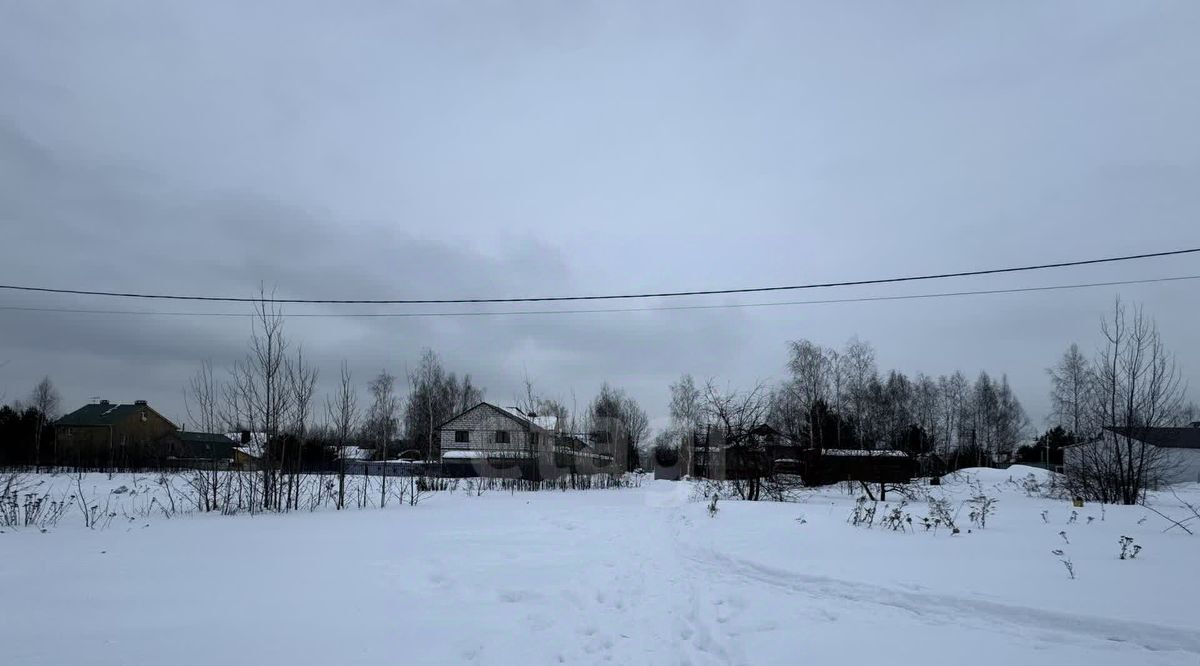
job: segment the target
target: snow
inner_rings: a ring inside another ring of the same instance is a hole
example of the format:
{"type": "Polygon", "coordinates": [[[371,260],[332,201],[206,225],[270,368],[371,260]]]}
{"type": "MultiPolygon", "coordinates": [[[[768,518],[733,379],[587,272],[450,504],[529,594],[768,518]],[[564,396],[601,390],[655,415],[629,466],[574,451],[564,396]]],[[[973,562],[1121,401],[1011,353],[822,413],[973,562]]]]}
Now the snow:
{"type": "Polygon", "coordinates": [[[520,420],[532,422],[536,426],[545,430],[552,431],[556,431],[558,424],[558,420],[556,416],[550,415],[544,415],[532,416],[516,406],[501,406],[500,409],[520,420]]]}
{"type": "MultiPolygon", "coordinates": [[[[0,538],[0,596],[11,611],[0,625],[0,663],[11,664],[457,664],[793,664],[797,663],[1186,665],[1200,664],[1200,577],[1195,575],[1200,536],[1187,536],[1141,507],[1072,507],[1069,502],[1026,496],[1021,484],[1027,474],[1048,478],[1044,470],[1014,467],[1007,470],[964,470],[927,489],[959,506],[979,488],[1000,500],[985,530],[973,528],[960,510],[961,534],[887,531],[846,524],[855,499],[833,487],[810,493],[799,503],[725,501],[711,518],[693,483],[646,480],[640,488],[575,492],[437,492],[416,506],[230,517],[210,514],[117,521],[107,530],[88,530],[75,514],[48,531],[4,528],[0,538]],[[1136,560],[1117,559],[1119,536],[1132,536],[1144,549],[1136,560]],[[1062,548],[1073,560],[1078,578],[1070,581],[1052,550],[1062,548]]],[[[150,477],[90,475],[82,481],[63,475],[37,480],[64,490],[81,487],[122,510],[166,489],[150,477]]],[[[1157,496],[1158,510],[1179,514],[1176,499],[1157,496]]],[[[1176,488],[1189,501],[1200,500],[1200,485],[1176,488]]],[[[906,505],[915,518],[926,514],[924,502],[906,505]]]]}
{"type": "Polygon", "coordinates": [[[473,450],[447,450],[442,453],[442,459],[482,459],[487,457],[486,452],[473,450]]]}
{"type": "Polygon", "coordinates": [[[982,468],[964,468],[943,477],[943,482],[950,485],[959,484],[968,484],[976,482],[987,485],[1004,484],[1014,481],[1019,481],[1031,475],[1039,484],[1048,484],[1054,475],[1046,469],[1024,465],[1013,465],[1006,469],[982,468]]]}
{"type": "Polygon", "coordinates": [[[242,443],[242,433],[238,432],[225,433],[225,436],[239,445],[234,448],[240,452],[251,457],[256,458],[261,457],[263,451],[267,440],[266,433],[260,432],[255,432],[249,433],[249,441],[242,443]]]}
{"type": "Polygon", "coordinates": [[[348,446],[344,447],[340,447],[336,449],[336,456],[347,460],[362,461],[369,461],[375,456],[376,450],[355,446],[348,446]]]}

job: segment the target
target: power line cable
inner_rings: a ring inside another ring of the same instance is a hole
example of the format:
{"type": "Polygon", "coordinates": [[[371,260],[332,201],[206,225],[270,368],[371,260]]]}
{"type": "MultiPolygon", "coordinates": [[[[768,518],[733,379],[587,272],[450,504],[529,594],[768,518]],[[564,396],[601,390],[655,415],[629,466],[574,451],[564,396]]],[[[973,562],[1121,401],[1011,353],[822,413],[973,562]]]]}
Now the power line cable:
{"type": "Polygon", "coordinates": [[[166,300],[224,302],[266,302],[280,304],[385,304],[404,305],[427,304],[471,304],[636,299],[755,293],[885,284],[1012,273],[1149,259],[1197,253],[1200,248],[1190,248],[1158,252],[1001,268],[870,279],[794,285],[725,289],[595,295],[501,298],[407,299],[325,299],[230,297],[103,291],[0,284],[1,290],[93,296],[166,300]]]}
{"type": "MultiPolygon", "coordinates": [[[[646,312],[754,308],[930,299],[954,297],[1038,292],[1198,280],[1200,275],[1190,275],[1145,279],[1012,288],[850,298],[773,302],[661,306],[633,308],[559,309],[533,310],[435,312],[339,313],[306,313],[286,314],[286,318],[414,318],[547,315],[646,312]]],[[[190,312],[51,308],[27,306],[0,306],[0,311],[117,315],[217,317],[255,317],[254,313],[212,312],[190,312]]]]}

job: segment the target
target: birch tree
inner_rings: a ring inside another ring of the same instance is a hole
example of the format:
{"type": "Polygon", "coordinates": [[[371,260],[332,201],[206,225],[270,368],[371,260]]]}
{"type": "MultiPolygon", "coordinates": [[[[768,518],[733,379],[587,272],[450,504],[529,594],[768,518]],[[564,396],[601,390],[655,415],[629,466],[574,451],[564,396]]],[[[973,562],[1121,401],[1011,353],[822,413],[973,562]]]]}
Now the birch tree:
{"type": "Polygon", "coordinates": [[[372,400],[369,415],[369,429],[377,447],[378,457],[383,463],[383,472],[381,476],[380,508],[386,506],[387,470],[388,450],[397,429],[397,412],[400,404],[395,392],[395,377],[385,370],[380,372],[368,385],[368,390],[372,400]]]}
{"type": "Polygon", "coordinates": [[[674,383],[670,385],[670,401],[669,410],[672,430],[676,433],[677,442],[684,444],[680,451],[680,463],[685,475],[694,474],[692,444],[702,425],[703,411],[700,391],[691,375],[684,374],[674,383]]]}
{"type": "Polygon", "coordinates": [[[788,386],[795,396],[797,405],[802,412],[810,448],[824,446],[824,442],[818,442],[816,438],[821,429],[813,420],[814,408],[818,402],[827,401],[830,360],[822,347],[806,339],[789,342],[789,356],[788,367],[791,374],[791,381],[788,386]]]}
{"type": "MultiPolygon", "coordinates": [[[[40,470],[43,433],[48,422],[56,417],[61,400],[60,394],[47,375],[35,385],[30,394],[29,400],[30,406],[36,410],[37,416],[37,425],[34,436],[35,459],[34,457],[35,472],[40,470]]],[[[57,442],[53,443],[55,448],[52,458],[53,464],[58,465],[57,442]]]]}
{"type": "Polygon", "coordinates": [[[856,439],[861,443],[869,439],[863,429],[869,419],[869,405],[872,382],[878,383],[878,372],[876,366],[874,349],[870,344],[855,337],[848,342],[844,353],[845,361],[848,405],[855,424],[856,439]]]}
{"type": "Polygon", "coordinates": [[[1089,361],[1082,353],[1077,344],[1072,343],[1055,366],[1047,369],[1051,382],[1051,418],[1055,425],[1061,426],[1070,432],[1076,438],[1083,436],[1093,382],[1092,372],[1089,361]]]}

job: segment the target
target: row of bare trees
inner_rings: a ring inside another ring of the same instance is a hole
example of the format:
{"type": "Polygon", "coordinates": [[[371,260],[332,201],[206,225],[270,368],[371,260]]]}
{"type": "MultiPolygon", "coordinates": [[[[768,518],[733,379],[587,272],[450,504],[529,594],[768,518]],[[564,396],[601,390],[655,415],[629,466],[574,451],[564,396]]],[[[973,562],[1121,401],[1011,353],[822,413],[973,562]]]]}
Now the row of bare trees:
{"type": "MultiPolygon", "coordinates": [[[[317,401],[318,368],[307,361],[300,346],[294,346],[284,330],[285,319],[281,310],[265,293],[256,303],[247,355],[233,364],[225,381],[219,379],[210,361],[203,362],[186,389],[186,406],[190,421],[205,432],[251,433],[246,444],[261,475],[261,506],[267,510],[287,510],[299,507],[299,476],[314,467],[323,470],[333,466],[337,473],[337,507],[345,507],[348,449],[370,450],[370,457],[384,462],[404,452],[401,442],[408,442],[414,450],[412,457],[427,459],[437,455],[436,432],[438,425],[468,404],[482,400],[483,392],[466,376],[461,380],[445,370],[435,352],[426,349],[416,369],[408,374],[409,394],[406,401],[401,398],[396,377],[384,369],[366,384],[368,401],[361,405],[356,381],[346,361],[341,363],[337,388],[325,398],[323,411],[317,401]]],[[[219,482],[218,467],[214,460],[210,475],[214,506],[219,482]]],[[[380,506],[385,504],[388,496],[387,473],[380,477],[380,506]]]]}
{"type": "Polygon", "coordinates": [[[1143,500],[1146,491],[1169,479],[1179,461],[1172,450],[1146,443],[1155,439],[1153,431],[1158,428],[1184,426],[1196,417],[1196,407],[1186,402],[1186,390],[1174,355],[1166,349],[1156,324],[1139,305],[1129,308],[1118,299],[1113,309],[1101,322],[1101,344],[1090,358],[1075,344],[1070,345],[1057,364],[1048,370],[1051,382],[1052,423],[1067,431],[1073,443],[1064,462],[1073,492],[1098,501],[1134,504],[1143,500]]]}
{"type": "MultiPolygon", "coordinates": [[[[265,294],[255,305],[254,321],[247,356],[233,364],[226,381],[220,381],[211,363],[205,361],[186,387],[188,417],[206,432],[253,432],[249,446],[256,449],[261,477],[261,505],[268,510],[296,509],[299,501],[299,478],[306,470],[304,463],[316,458],[323,470],[332,466],[337,472],[337,507],[345,507],[348,449],[368,450],[374,460],[385,461],[401,457],[435,462],[440,454],[439,426],[452,417],[484,399],[484,391],[468,376],[447,371],[437,353],[425,349],[416,367],[407,373],[406,396],[396,376],[384,370],[369,379],[365,404],[360,401],[356,383],[347,363],[342,362],[336,388],[325,400],[322,422],[318,423],[316,403],[317,370],[285,334],[283,312],[265,294]],[[330,451],[339,453],[329,460],[330,451]]],[[[595,399],[576,417],[558,400],[538,397],[527,379],[523,407],[529,412],[559,416],[560,428],[573,433],[588,433],[603,427],[618,433],[601,445],[611,446],[620,465],[632,469],[638,465],[638,447],[650,427],[645,412],[623,390],[604,384],[595,399]]],[[[220,481],[216,463],[208,473],[215,506],[220,481]]],[[[379,479],[380,505],[387,503],[389,481],[385,472],[379,479]]]]}
{"type": "MultiPolygon", "coordinates": [[[[666,447],[688,434],[717,427],[727,439],[739,437],[748,429],[765,423],[812,449],[898,449],[914,454],[937,452],[952,465],[982,465],[1002,457],[1016,449],[1029,434],[1029,418],[1003,375],[998,380],[983,371],[971,382],[960,372],[936,377],[920,374],[913,378],[895,370],[882,374],[878,370],[872,345],[853,338],[841,349],[824,347],[807,340],[789,342],[788,379],[771,388],[760,384],[745,390],[721,389],[711,380],[701,386],[688,374],[670,386],[671,427],[655,440],[666,447]]],[[[686,448],[681,451],[683,469],[691,469],[686,448]]]]}
{"type": "Polygon", "coordinates": [[[58,459],[58,452],[52,431],[52,423],[59,415],[61,395],[49,377],[45,377],[32,388],[25,400],[16,400],[12,404],[0,406],[0,465],[24,467],[31,466],[37,469],[44,465],[55,465],[58,459]]]}
{"type": "Polygon", "coordinates": [[[814,448],[900,449],[915,454],[935,452],[965,464],[984,464],[1012,453],[1029,434],[1029,419],[1003,374],[998,380],[983,371],[972,382],[961,372],[935,377],[920,373],[911,378],[895,369],[884,374],[878,370],[872,345],[854,337],[840,350],[804,340],[790,341],[788,367],[791,376],[772,391],[770,421],[782,431],[814,448]]]}

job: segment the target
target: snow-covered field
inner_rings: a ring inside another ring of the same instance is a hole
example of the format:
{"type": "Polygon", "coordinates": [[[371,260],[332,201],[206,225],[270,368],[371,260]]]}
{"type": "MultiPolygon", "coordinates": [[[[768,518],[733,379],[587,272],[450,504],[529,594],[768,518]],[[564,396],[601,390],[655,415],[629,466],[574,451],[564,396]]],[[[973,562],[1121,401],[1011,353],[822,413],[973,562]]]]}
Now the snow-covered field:
{"type": "MultiPolygon", "coordinates": [[[[1070,525],[1071,503],[1027,496],[1018,482],[1028,470],[979,470],[970,476],[1000,503],[983,531],[969,525],[966,507],[959,512],[960,535],[926,532],[918,523],[928,510],[920,501],[906,507],[917,530],[901,532],[849,525],[855,498],[830,487],[797,503],[721,501],[713,518],[690,484],[646,481],[640,488],[541,493],[435,493],[416,507],[229,517],[211,514],[116,520],[104,530],[88,530],[76,514],[48,530],[4,528],[0,538],[0,664],[538,664],[571,663],[674,664],[1200,664],[1200,536],[1189,536],[1142,507],[1085,506],[1070,525]],[[1119,560],[1119,537],[1131,536],[1143,549],[1135,560],[1119,560]],[[1055,548],[1073,561],[1076,579],[1070,580],[1055,548]]],[[[956,510],[973,491],[962,477],[932,492],[950,497],[956,510]]],[[[102,493],[130,481],[93,476],[86,481],[102,493]]],[[[1160,509],[1182,515],[1169,495],[1158,499],[1160,509]]],[[[1182,488],[1185,498],[1200,499],[1200,488],[1182,488]]],[[[56,477],[48,483],[75,483],[72,477],[56,477]]]]}

